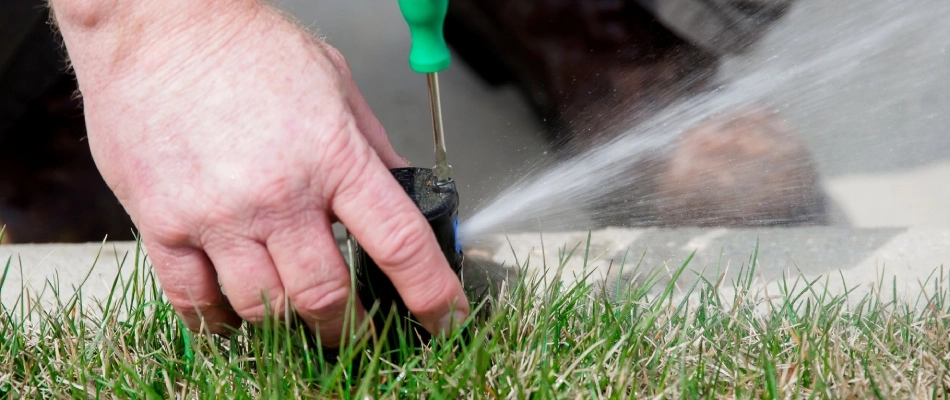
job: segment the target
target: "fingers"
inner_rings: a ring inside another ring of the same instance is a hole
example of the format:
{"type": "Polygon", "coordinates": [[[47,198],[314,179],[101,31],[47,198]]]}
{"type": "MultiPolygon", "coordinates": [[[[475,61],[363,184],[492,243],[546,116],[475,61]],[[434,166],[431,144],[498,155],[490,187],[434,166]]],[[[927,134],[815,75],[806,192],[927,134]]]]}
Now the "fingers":
{"type": "Polygon", "coordinates": [[[263,322],[265,317],[274,316],[283,317],[285,310],[285,294],[283,286],[269,254],[263,244],[247,238],[233,238],[226,241],[222,240],[209,244],[205,244],[205,250],[219,273],[219,280],[235,312],[249,322],[256,323],[263,322]]]}
{"type": "Polygon", "coordinates": [[[191,248],[170,248],[157,243],[145,243],[146,247],[166,297],[191,331],[200,331],[203,319],[210,333],[224,334],[240,326],[241,320],[231,308],[219,287],[215,271],[205,253],[200,250],[191,248]]]}
{"type": "Polygon", "coordinates": [[[426,220],[388,171],[379,162],[370,162],[358,179],[342,183],[332,203],[333,210],[393,283],[408,308],[432,334],[452,329],[450,325],[459,323],[469,314],[469,305],[458,278],[450,268],[426,220]]]}
{"type": "Polygon", "coordinates": [[[267,241],[267,245],[287,294],[296,311],[310,327],[320,334],[322,346],[334,348],[338,347],[345,329],[358,325],[363,319],[365,312],[357,297],[353,295],[354,309],[347,310],[347,303],[350,298],[351,281],[349,271],[334,239],[329,222],[325,216],[320,214],[304,214],[290,225],[271,234],[267,241]],[[347,311],[353,311],[349,316],[347,311]]]}

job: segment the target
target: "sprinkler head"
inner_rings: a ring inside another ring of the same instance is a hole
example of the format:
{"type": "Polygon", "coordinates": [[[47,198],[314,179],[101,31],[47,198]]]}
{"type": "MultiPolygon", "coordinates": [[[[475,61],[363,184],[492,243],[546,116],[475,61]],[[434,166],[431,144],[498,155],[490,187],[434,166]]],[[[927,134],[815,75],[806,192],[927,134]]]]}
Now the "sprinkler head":
{"type": "MultiPolygon", "coordinates": [[[[391,172],[428,221],[436,237],[442,251],[456,275],[460,277],[463,258],[461,246],[457,236],[459,196],[454,181],[450,180],[438,182],[431,168],[393,168],[391,172]]],[[[377,331],[382,329],[393,308],[397,314],[387,335],[391,347],[396,346],[402,340],[415,342],[418,338],[423,343],[409,343],[413,347],[426,342],[432,337],[410,313],[392,283],[372,259],[351,236],[352,243],[356,243],[353,261],[356,273],[357,293],[364,307],[369,311],[377,301],[380,307],[373,317],[377,331]]]]}

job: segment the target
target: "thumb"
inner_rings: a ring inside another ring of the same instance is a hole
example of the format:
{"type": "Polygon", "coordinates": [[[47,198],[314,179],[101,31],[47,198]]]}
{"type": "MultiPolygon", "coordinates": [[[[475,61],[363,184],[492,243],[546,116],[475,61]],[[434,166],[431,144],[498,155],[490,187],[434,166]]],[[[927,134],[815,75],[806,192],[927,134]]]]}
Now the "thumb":
{"type": "Polygon", "coordinates": [[[387,168],[392,168],[409,167],[409,162],[405,159],[397,154],[392,145],[385,130],[377,118],[372,112],[368,104],[357,88],[354,81],[348,79],[347,86],[347,102],[356,121],[357,128],[363,135],[387,168]]]}
{"type": "Polygon", "coordinates": [[[347,105],[355,119],[358,130],[364,137],[386,167],[390,168],[409,167],[409,162],[395,152],[383,127],[371,110],[367,102],[360,92],[352,76],[352,72],[343,56],[338,50],[323,41],[319,42],[330,62],[337,68],[343,83],[347,105]]]}

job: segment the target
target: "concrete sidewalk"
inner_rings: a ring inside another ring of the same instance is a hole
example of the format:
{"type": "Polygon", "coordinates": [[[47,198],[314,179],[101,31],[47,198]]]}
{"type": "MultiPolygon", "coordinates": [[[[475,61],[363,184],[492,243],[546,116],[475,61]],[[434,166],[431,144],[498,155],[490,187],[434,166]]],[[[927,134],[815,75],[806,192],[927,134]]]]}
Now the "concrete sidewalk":
{"type": "Polygon", "coordinates": [[[9,265],[6,278],[0,290],[0,302],[7,307],[11,307],[25,294],[30,298],[40,298],[44,301],[52,301],[54,289],[58,290],[60,299],[67,300],[75,293],[75,288],[81,287],[84,299],[101,299],[109,294],[113,283],[121,271],[126,278],[132,271],[134,264],[135,242],[108,242],[103,243],[69,244],[34,244],[0,245],[0,272],[9,265]]]}
{"type": "MultiPolygon", "coordinates": [[[[816,228],[722,229],[610,229],[592,232],[589,262],[585,271],[583,259],[588,232],[558,232],[484,237],[467,246],[465,275],[468,281],[487,277],[515,279],[520,271],[513,266],[530,258],[528,273],[541,275],[549,281],[554,277],[560,253],[568,252],[576,247],[575,256],[566,263],[561,278],[569,282],[586,276],[589,282],[604,282],[610,288],[626,285],[638,274],[646,274],[658,268],[675,269],[695,250],[695,256],[678,282],[683,287],[689,287],[700,276],[715,282],[723,273],[726,287],[734,281],[741,267],[748,267],[753,252],[758,244],[758,262],[757,275],[763,284],[780,280],[824,276],[829,277],[828,288],[833,293],[843,293],[845,288],[859,287],[851,297],[860,297],[881,281],[889,294],[891,287],[899,294],[912,298],[921,292],[921,283],[930,279],[933,272],[950,263],[950,229],[854,229],[820,227],[816,228]],[[620,266],[625,257],[626,266],[620,266]]],[[[124,273],[130,273],[134,260],[135,244],[130,241],[101,244],[0,245],[0,261],[12,260],[9,275],[0,293],[3,304],[10,307],[20,296],[21,282],[34,293],[42,292],[48,281],[58,281],[62,297],[69,297],[94,265],[92,274],[83,288],[83,296],[101,298],[106,295],[118,273],[119,261],[126,257],[124,273]]],[[[50,290],[46,288],[43,299],[49,300],[50,290]]]]}
{"type": "MultiPolygon", "coordinates": [[[[574,256],[564,263],[560,278],[567,282],[586,278],[589,283],[604,284],[608,291],[622,288],[645,277],[660,268],[660,287],[670,280],[664,278],[683,264],[694,251],[694,256],[677,282],[680,288],[688,288],[702,278],[712,282],[722,279],[724,288],[736,284],[741,270],[748,272],[753,254],[757,253],[755,274],[757,287],[776,290],[780,283],[823,278],[817,285],[827,287],[830,294],[842,294],[854,288],[848,298],[858,300],[877,286],[884,293],[895,293],[912,301],[921,293],[923,283],[939,278],[942,267],[950,265],[950,230],[917,228],[887,229],[855,229],[835,227],[808,227],[803,228],[723,229],[609,229],[591,232],[587,251],[588,232],[529,234],[524,233],[480,239],[468,254],[489,268],[526,262],[530,256],[531,264],[528,273],[535,273],[548,284],[555,280],[560,255],[574,251],[574,256]],[[585,264],[584,255],[588,250],[590,255],[585,264]]],[[[942,275],[945,282],[950,275],[942,275]]]]}

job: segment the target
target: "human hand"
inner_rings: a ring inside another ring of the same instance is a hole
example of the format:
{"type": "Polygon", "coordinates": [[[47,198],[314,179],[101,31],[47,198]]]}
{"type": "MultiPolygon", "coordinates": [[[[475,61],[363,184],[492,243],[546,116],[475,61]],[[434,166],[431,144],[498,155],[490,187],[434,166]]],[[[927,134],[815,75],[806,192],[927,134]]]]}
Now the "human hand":
{"type": "MultiPolygon", "coordinates": [[[[83,95],[90,147],[100,172],[137,225],[165,294],[190,328],[199,329],[202,316],[212,332],[223,332],[239,323],[238,316],[253,322],[261,321],[267,308],[282,316],[285,296],[304,321],[319,333],[323,344],[332,348],[340,343],[350,286],[349,272],[332,235],[331,222],[341,220],[393,282],[407,306],[430,333],[440,332],[469,314],[465,293],[441,252],[428,223],[386,168],[407,166],[390,145],[385,132],[358,91],[340,54],[257,1],[197,2],[186,0],[151,2],[120,0],[100,8],[69,0],[52,1],[83,95]]],[[[358,317],[364,312],[355,295],[358,317]]]]}

